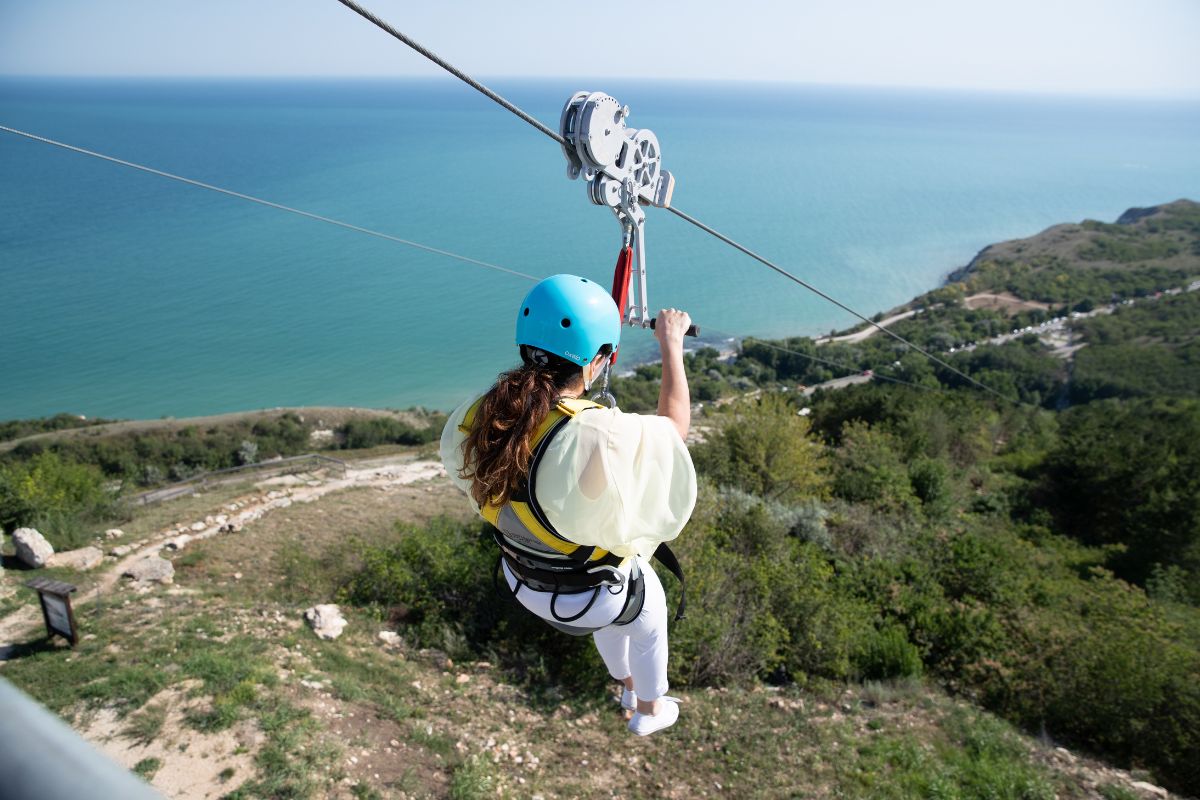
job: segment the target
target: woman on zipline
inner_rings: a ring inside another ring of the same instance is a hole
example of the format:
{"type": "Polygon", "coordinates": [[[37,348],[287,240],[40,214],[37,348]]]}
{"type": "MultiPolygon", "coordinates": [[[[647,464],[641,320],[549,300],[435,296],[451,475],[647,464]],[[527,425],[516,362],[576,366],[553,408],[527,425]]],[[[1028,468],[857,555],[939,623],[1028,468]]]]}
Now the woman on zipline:
{"type": "Polygon", "coordinates": [[[538,282],[518,309],[516,336],[523,365],[502,374],[483,396],[466,402],[451,415],[441,438],[441,455],[450,477],[468,493],[476,510],[495,527],[507,585],[524,607],[565,633],[591,636],[611,676],[624,684],[621,706],[633,712],[628,729],[642,736],[671,726],[679,716],[677,700],[667,696],[667,609],[663,587],[648,561],[660,544],[675,538],[689,519],[696,500],[696,475],[684,442],[690,423],[690,402],[683,364],[682,338],[691,321],[686,311],[661,310],[654,330],[661,350],[663,371],[657,415],[628,414],[581,399],[617,349],[621,328],[620,314],[610,295],[596,283],[573,275],[557,275],[538,282]]]}

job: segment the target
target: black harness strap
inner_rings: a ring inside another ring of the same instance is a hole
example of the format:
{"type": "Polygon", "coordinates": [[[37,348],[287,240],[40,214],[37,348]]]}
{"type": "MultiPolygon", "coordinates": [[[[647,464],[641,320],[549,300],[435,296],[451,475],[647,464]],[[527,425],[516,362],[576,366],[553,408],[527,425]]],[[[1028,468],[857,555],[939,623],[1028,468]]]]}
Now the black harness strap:
{"type": "Polygon", "coordinates": [[[674,619],[676,622],[685,619],[686,603],[686,586],[682,568],[677,558],[671,549],[663,542],[655,550],[653,557],[661,563],[679,581],[681,589],[681,596],[674,619]]]}
{"type": "MultiPolygon", "coordinates": [[[[557,558],[543,557],[517,549],[499,529],[493,529],[493,536],[502,553],[493,576],[495,585],[502,560],[517,579],[517,590],[526,585],[534,590],[554,592],[550,611],[557,621],[564,623],[576,620],[589,610],[596,600],[600,589],[609,583],[623,559],[611,553],[587,567],[596,547],[579,545],[558,532],[550,522],[536,498],[536,474],[538,465],[550,442],[572,417],[566,416],[543,435],[531,458],[530,470],[524,485],[513,495],[513,499],[525,504],[538,522],[551,534],[560,540],[577,546],[573,552],[557,558]],[[560,618],[553,605],[559,594],[576,594],[590,590],[594,591],[593,597],[580,614],[569,619],[560,618]]],[[[664,543],[657,547],[652,557],[657,560],[680,582],[681,594],[674,621],[685,620],[686,602],[686,587],[682,567],[672,550],[664,543]]],[[[644,579],[638,573],[626,588],[627,601],[614,624],[627,624],[639,615],[644,599],[644,579]]]]}

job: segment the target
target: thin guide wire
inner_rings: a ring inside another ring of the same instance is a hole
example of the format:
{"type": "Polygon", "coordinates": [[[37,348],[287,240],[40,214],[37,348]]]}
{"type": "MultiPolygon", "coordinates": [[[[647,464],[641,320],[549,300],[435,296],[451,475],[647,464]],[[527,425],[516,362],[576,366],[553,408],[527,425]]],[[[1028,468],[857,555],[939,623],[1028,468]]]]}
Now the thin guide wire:
{"type": "Polygon", "coordinates": [[[449,258],[533,281],[539,280],[535,276],[378,231],[370,229],[242,193],[96,152],[6,126],[0,124],[0,130],[5,132],[95,158],[222,194],[291,213],[311,219],[449,258]]]}
{"type": "MultiPolygon", "coordinates": [[[[351,231],[366,234],[474,265],[494,270],[536,283],[538,277],[442,249],[433,247],[284,205],[128,161],[9,127],[0,125],[0,130],[9,133],[116,164],[181,182],[193,186],[291,213],[344,228],[351,231]]],[[[861,372],[860,368],[788,348],[754,337],[744,337],[710,327],[713,333],[745,341],[752,339],[769,348],[804,358],[852,373],[861,372]]],[[[873,377],[926,390],[937,390],[874,372],[873,377]]]]}

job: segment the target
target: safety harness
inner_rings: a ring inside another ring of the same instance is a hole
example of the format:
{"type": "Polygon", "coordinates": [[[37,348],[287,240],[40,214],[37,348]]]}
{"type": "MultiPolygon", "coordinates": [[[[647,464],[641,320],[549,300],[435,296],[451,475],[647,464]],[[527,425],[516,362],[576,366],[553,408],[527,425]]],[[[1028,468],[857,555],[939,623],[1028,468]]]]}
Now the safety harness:
{"type": "MultiPolygon", "coordinates": [[[[561,398],[537,429],[530,443],[533,451],[527,479],[505,505],[484,504],[478,511],[494,528],[493,536],[501,551],[496,570],[502,561],[517,580],[514,597],[524,585],[535,591],[553,592],[550,608],[553,618],[545,621],[560,630],[576,635],[584,635],[597,629],[573,624],[591,609],[603,589],[617,594],[626,589],[625,604],[613,624],[628,624],[640,614],[644,601],[644,578],[635,560],[627,577],[622,570],[625,559],[602,548],[578,544],[556,530],[535,498],[537,468],[552,439],[572,419],[580,413],[604,406],[586,399],[561,398]],[[559,595],[589,592],[593,597],[579,613],[568,617],[558,615],[555,606],[559,595]]],[[[681,582],[681,596],[675,619],[683,620],[686,606],[683,572],[673,552],[664,544],[660,544],[653,555],[681,582]]],[[[475,420],[482,398],[470,407],[458,429],[469,435],[475,420]]]]}

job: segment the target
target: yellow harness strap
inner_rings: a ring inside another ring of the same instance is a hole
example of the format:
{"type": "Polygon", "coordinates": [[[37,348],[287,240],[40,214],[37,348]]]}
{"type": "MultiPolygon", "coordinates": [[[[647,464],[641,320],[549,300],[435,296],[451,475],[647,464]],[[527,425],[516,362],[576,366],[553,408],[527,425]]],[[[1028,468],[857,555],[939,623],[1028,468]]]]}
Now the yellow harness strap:
{"type": "MultiPolygon", "coordinates": [[[[562,537],[542,524],[528,503],[511,499],[508,504],[522,525],[541,542],[555,551],[569,555],[581,546],[562,537]]],[[[603,408],[600,404],[581,398],[562,398],[537,428],[531,442],[531,449],[536,451],[547,434],[564,418],[574,418],[578,413],[591,408],[603,408]]],[[[458,428],[465,434],[470,434],[483,398],[479,398],[468,410],[458,428]]],[[[502,506],[488,504],[480,507],[480,514],[493,525],[497,527],[502,506]]],[[[588,560],[592,562],[608,556],[608,551],[596,548],[588,560]]]]}

